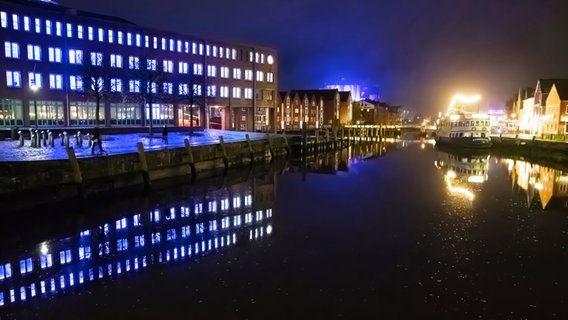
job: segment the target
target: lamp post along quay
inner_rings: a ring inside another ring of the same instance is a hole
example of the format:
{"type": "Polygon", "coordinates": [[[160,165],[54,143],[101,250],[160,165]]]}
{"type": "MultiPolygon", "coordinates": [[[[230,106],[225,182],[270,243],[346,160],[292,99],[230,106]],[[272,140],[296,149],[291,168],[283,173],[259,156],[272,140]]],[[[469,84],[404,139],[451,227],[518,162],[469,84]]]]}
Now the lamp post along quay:
{"type": "Polygon", "coordinates": [[[35,128],[37,132],[38,127],[38,123],[37,106],[37,96],[38,86],[37,86],[34,81],[30,87],[33,93],[34,112],[35,128]]]}

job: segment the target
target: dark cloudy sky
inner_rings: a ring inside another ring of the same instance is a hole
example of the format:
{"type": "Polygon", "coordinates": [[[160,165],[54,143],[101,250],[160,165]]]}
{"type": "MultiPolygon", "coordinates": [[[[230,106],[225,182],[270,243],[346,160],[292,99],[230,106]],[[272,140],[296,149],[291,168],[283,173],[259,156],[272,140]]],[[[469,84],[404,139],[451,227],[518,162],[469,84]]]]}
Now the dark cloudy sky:
{"type": "Polygon", "coordinates": [[[272,47],[279,51],[280,90],[317,88],[341,81],[377,87],[383,101],[428,115],[444,110],[455,93],[469,94],[479,93],[483,96],[482,109],[499,108],[521,87],[534,86],[539,78],[568,77],[568,0],[342,0],[151,0],[114,0],[110,1],[80,0],[58,0],[61,5],[125,18],[139,25],[272,47]]]}

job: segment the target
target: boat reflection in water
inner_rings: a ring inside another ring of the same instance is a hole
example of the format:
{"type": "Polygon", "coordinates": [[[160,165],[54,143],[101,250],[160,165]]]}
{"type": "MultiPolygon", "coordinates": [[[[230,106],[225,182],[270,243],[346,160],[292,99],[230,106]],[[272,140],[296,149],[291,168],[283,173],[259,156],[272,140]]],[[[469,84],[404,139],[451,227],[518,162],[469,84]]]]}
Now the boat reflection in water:
{"type": "Polygon", "coordinates": [[[41,299],[51,299],[57,295],[85,289],[81,285],[125,276],[130,273],[150,271],[153,265],[176,263],[189,263],[193,257],[221,252],[244,242],[255,242],[270,235],[273,229],[271,222],[274,199],[274,174],[268,181],[253,177],[244,182],[242,178],[238,183],[218,187],[211,191],[211,185],[200,192],[192,191],[189,196],[183,194],[174,202],[150,205],[153,209],[135,209],[126,214],[119,212],[108,215],[118,217],[102,223],[97,223],[74,234],[21,247],[8,255],[0,254],[0,310],[25,308],[26,304],[41,299]]]}
{"type": "Polygon", "coordinates": [[[568,208],[568,172],[561,169],[557,169],[519,160],[507,159],[500,160],[507,166],[509,175],[513,182],[513,187],[522,190],[526,193],[527,205],[529,208],[534,205],[540,206],[542,209],[551,208],[568,208]]]}
{"type": "Polygon", "coordinates": [[[453,194],[462,196],[472,200],[476,197],[474,193],[478,187],[488,179],[489,156],[488,152],[481,150],[466,150],[444,149],[437,146],[437,159],[434,165],[443,172],[448,191],[453,194]]]}

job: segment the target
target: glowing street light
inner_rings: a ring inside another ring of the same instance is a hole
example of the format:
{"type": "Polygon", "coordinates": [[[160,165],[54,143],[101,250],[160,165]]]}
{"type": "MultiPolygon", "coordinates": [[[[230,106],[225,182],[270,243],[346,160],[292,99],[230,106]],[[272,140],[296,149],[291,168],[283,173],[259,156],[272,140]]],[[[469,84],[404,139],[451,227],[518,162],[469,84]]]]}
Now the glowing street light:
{"type": "Polygon", "coordinates": [[[38,125],[37,106],[37,94],[38,86],[37,86],[34,81],[30,87],[33,93],[34,103],[34,110],[35,126],[36,131],[38,129],[38,125]]]}

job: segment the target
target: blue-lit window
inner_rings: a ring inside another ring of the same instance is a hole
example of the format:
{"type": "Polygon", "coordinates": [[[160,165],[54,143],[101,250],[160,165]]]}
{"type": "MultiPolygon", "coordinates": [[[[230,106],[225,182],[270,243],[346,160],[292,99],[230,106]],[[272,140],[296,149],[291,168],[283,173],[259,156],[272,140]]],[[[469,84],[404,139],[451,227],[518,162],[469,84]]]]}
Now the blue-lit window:
{"type": "Polygon", "coordinates": [[[91,247],[89,246],[83,246],[79,247],[79,260],[87,259],[91,259],[92,257],[91,247]]]}
{"type": "Polygon", "coordinates": [[[172,60],[164,60],[163,63],[163,71],[169,73],[173,73],[174,71],[174,65],[172,60]]]}
{"type": "Polygon", "coordinates": [[[240,197],[237,196],[233,198],[233,207],[236,208],[240,208],[241,202],[241,201],[240,197]]]}
{"type": "Polygon", "coordinates": [[[176,238],[176,230],[172,228],[173,229],[168,229],[166,232],[166,237],[168,241],[171,240],[175,240],[176,238]]]}
{"type": "Polygon", "coordinates": [[[78,25],[77,28],[77,38],[79,39],[83,39],[84,31],[84,29],[82,25],[78,25]]]}
{"type": "Polygon", "coordinates": [[[90,234],[90,230],[84,230],[86,231],[81,231],[80,234],[81,237],[85,236],[89,236],[90,234]]]}
{"type": "Polygon", "coordinates": [[[229,210],[229,200],[227,199],[222,199],[221,202],[221,210],[225,211],[228,210],[229,210]]]}
{"type": "Polygon", "coordinates": [[[242,76],[242,73],[240,68],[234,68],[233,71],[233,79],[238,79],[240,80],[242,76]]]}
{"type": "Polygon", "coordinates": [[[100,28],[98,28],[98,41],[100,42],[104,42],[104,29],[100,28]]]}
{"type": "Polygon", "coordinates": [[[123,33],[122,31],[118,31],[117,34],[117,43],[121,45],[123,44],[123,33]]]}
{"type": "Polygon", "coordinates": [[[26,289],[23,285],[21,288],[20,286],[20,299],[21,301],[25,301],[26,299],[26,289]]]}
{"type": "Polygon", "coordinates": [[[173,39],[169,39],[169,49],[170,51],[174,51],[174,41],[173,39]]]}
{"type": "Polygon", "coordinates": [[[120,230],[126,228],[127,226],[127,222],[126,218],[121,218],[123,219],[116,220],[115,225],[116,223],[116,230],[120,230]]]}
{"type": "Polygon", "coordinates": [[[177,40],[177,52],[182,52],[182,42],[181,40],[177,40]]]}
{"type": "Polygon", "coordinates": [[[247,80],[252,81],[253,79],[253,71],[249,69],[246,69],[245,72],[245,80],[247,80]]]}
{"type": "Polygon", "coordinates": [[[133,224],[134,226],[138,226],[141,225],[141,221],[140,220],[141,216],[140,214],[137,214],[133,215],[133,224]]]}
{"type": "Polygon", "coordinates": [[[202,75],[203,73],[203,65],[201,64],[195,63],[193,66],[193,74],[196,75],[202,75]]]}
{"type": "Polygon", "coordinates": [[[216,77],[217,75],[217,69],[215,65],[207,65],[207,75],[210,77],[216,77]]]}
{"type": "Polygon", "coordinates": [[[27,47],[27,52],[28,60],[41,61],[41,47],[38,45],[32,45],[28,44],[27,47]]]}
{"type": "Polygon", "coordinates": [[[157,49],[157,37],[153,37],[153,48],[156,49],[157,49]]]}
{"type": "Polygon", "coordinates": [[[209,221],[209,231],[216,231],[217,229],[217,221],[215,220],[211,220],[213,221],[209,221]]]}
{"type": "Polygon", "coordinates": [[[241,98],[241,88],[239,87],[233,87],[232,93],[232,97],[235,98],[241,98]]]}
{"type": "Polygon", "coordinates": [[[251,223],[253,219],[253,217],[252,213],[248,213],[246,214],[245,215],[245,223],[251,223]]]}
{"type": "Polygon", "coordinates": [[[33,85],[35,85],[39,88],[42,88],[42,77],[40,73],[36,73],[30,72],[28,74],[29,81],[29,85],[30,89],[33,85]]]}
{"type": "Polygon", "coordinates": [[[263,214],[262,210],[258,210],[260,211],[256,211],[256,221],[261,221],[263,218],[263,214]]]}
{"type": "Polygon", "coordinates": [[[239,215],[233,217],[233,225],[236,226],[240,226],[241,224],[241,216],[239,215]]]}
{"type": "Polygon", "coordinates": [[[7,87],[17,87],[17,88],[21,87],[21,74],[19,71],[15,71],[7,70],[6,73],[7,83],[7,87]]]}
{"type": "Polygon", "coordinates": [[[56,36],[62,36],[62,26],[61,22],[57,21],[56,20],[55,26],[56,24],[56,36]]]}
{"type": "Polygon", "coordinates": [[[224,217],[221,221],[221,225],[222,229],[225,229],[229,227],[230,225],[230,217],[224,217]]]}
{"type": "Polygon", "coordinates": [[[63,79],[62,81],[63,75],[59,74],[51,74],[49,75],[50,85],[50,89],[57,90],[61,90],[63,86],[63,79]]]}
{"type": "Polygon", "coordinates": [[[53,263],[52,254],[48,253],[49,254],[41,254],[40,257],[40,265],[41,269],[45,269],[51,267],[52,267],[53,263]]]}
{"type": "Polygon", "coordinates": [[[51,35],[52,31],[52,24],[50,20],[46,20],[45,23],[45,31],[47,35],[51,35]]]}
{"type": "Polygon", "coordinates": [[[208,204],[208,212],[213,212],[213,213],[217,211],[217,205],[216,201],[209,201],[208,204]]]}
{"type": "Polygon", "coordinates": [[[67,249],[69,250],[60,251],[60,264],[63,264],[70,263],[72,260],[71,250],[67,249]]]}
{"type": "Polygon", "coordinates": [[[186,237],[190,236],[191,232],[190,230],[190,226],[188,225],[184,226],[182,226],[181,229],[181,234],[182,238],[186,238],[186,237]]]}
{"type": "Polygon", "coordinates": [[[226,59],[230,59],[230,49],[228,48],[226,48],[226,59]]]}
{"type": "Polygon", "coordinates": [[[83,90],[83,86],[82,77],[80,76],[71,75],[70,78],[70,89],[72,90],[81,91],[83,90]]]}
{"type": "Polygon", "coordinates": [[[229,78],[229,68],[225,66],[222,66],[220,69],[220,77],[223,78],[229,78]]]}
{"type": "Polygon", "coordinates": [[[199,44],[199,55],[203,55],[204,54],[203,50],[204,52],[203,44],[199,44]]]}
{"type": "Polygon", "coordinates": [[[140,62],[139,57],[134,56],[130,56],[129,59],[129,69],[133,70],[135,69],[139,69],[140,65],[140,62]]]}
{"type": "Polygon", "coordinates": [[[197,223],[196,226],[196,234],[202,234],[204,231],[204,224],[202,223],[197,223]]]}
{"type": "Polygon", "coordinates": [[[116,68],[123,68],[123,59],[121,55],[115,54],[111,54],[110,58],[111,66],[111,67],[116,68]]]}
{"type": "Polygon", "coordinates": [[[33,269],[33,265],[31,257],[26,259],[20,260],[20,274],[23,274],[21,275],[31,272],[33,269]]]}
{"type": "Polygon", "coordinates": [[[57,48],[49,47],[48,50],[48,57],[50,62],[61,63],[62,61],[62,50],[61,48],[57,48]]]}
{"type": "Polygon", "coordinates": [[[88,32],[88,40],[92,41],[94,38],[94,31],[93,27],[90,26],[87,28],[88,32]]]}
{"type": "Polygon", "coordinates": [[[166,220],[175,220],[176,218],[175,208],[173,207],[171,207],[169,211],[169,215],[166,215],[166,220]]]}
{"type": "Polygon", "coordinates": [[[12,16],[13,28],[15,30],[19,30],[19,16],[17,14],[13,14],[12,16]]]}
{"type": "Polygon", "coordinates": [[[129,92],[134,93],[139,93],[140,91],[140,80],[129,80],[129,92]]]}
{"type": "Polygon", "coordinates": [[[122,92],[122,80],[117,78],[112,78],[111,80],[111,84],[110,91],[113,92],[122,92]]]}
{"type": "Polygon", "coordinates": [[[244,205],[247,206],[251,206],[252,204],[252,196],[249,194],[244,197],[244,205]]]}
{"type": "Polygon", "coordinates": [[[185,41],[184,46],[185,47],[184,50],[185,53],[189,53],[190,49],[189,50],[190,45],[189,47],[189,42],[187,41],[185,41]]]}
{"type": "Polygon", "coordinates": [[[165,82],[164,84],[163,82],[163,93],[166,94],[173,94],[173,83],[169,82],[165,82]]]}
{"type": "Polygon", "coordinates": [[[182,206],[181,208],[180,206],[180,213],[181,217],[189,217],[190,215],[190,211],[189,207],[182,206]]]}
{"type": "Polygon", "coordinates": [[[210,97],[215,97],[216,95],[216,86],[214,85],[208,85],[207,88],[207,96],[210,97]]]}
{"type": "Polygon", "coordinates": [[[165,38],[161,38],[161,49],[165,51],[166,49],[167,51],[167,40],[165,38]]]}
{"type": "Polygon", "coordinates": [[[266,218],[268,218],[272,217],[272,209],[267,209],[266,212],[266,218]]]}
{"type": "Polygon", "coordinates": [[[210,56],[210,45],[206,45],[206,56],[210,56]]]}
{"type": "Polygon", "coordinates": [[[30,294],[32,297],[36,296],[36,288],[35,283],[31,283],[33,284],[30,284],[30,294]]]}
{"type": "Polygon", "coordinates": [[[117,240],[117,251],[123,251],[128,249],[128,240],[124,238],[117,240]]]}
{"type": "Polygon", "coordinates": [[[138,236],[134,236],[135,247],[144,247],[145,243],[145,236],[143,235],[136,235],[138,236]]]}
{"type": "Polygon", "coordinates": [[[149,40],[150,39],[149,36],[146,35],[145,38],[145,47],[148,48],[149,48],[150,45],[149,40]]]}
{"type": "Polygon", "coordinates": [[[229,87],[227,86],[220,86],[220,97],[224,98],[228,98],[229,94],[229,87]]]}
{"type": "Polygon", "coordinates": [[[103,54],[99,52],[91,52],[90,57],[91,55],[91,65],[96,66],[102,66],[103,62],[103,54]]]}
{"type": "Polygon", "coordinates": [[[127,44],[128,46],[132,46],[132,33],[128,32],[127,35],[127,44]]]}
{"type": "Polygon", "coordinates": [[[108,30],[108,42],[110,43],[114,43],[114,31],[112,30],[108,30]]]}
{"type": "Polygon", "coordinates": [[[232,60],[236,60],[237,53],[236,49],[232,49],[231,52],[232,56],[232,60]]]}
{"type": "Polygon", "coordinates": [[[82,64],[83,57],[83,53],[82,50],[70,49],[69,52],[69,63],[72,64],[82,64]]]}
{"type": "Polygon", "coordinates": [[[1,13],[0,11],[0,24],[2,28],[7,28],[8,22],[7,17],[7,13],[2,11],[1,13]]]}
{"type": "Polygon", "coordinates": [[[200,85],[194,84],[193,87],[193,91],[195,95],[200,96],[202,95],[202,86],[200,85]]]}
{"type": "Polygon", "coordinates": [[[192,54],[197,54],[197,45],[196,43],[192,43],[192,54]]]}
{"type": "Polygon", "coordinates": [[[160,210],[158,209],[153,210],[155,211],[150,212],[150,221],[153,222],[159,222],[160,220],[160,210]]]}
{"type": "Polygon", "coordinates": [[[29,17],[25,16],[24,17],[24,31],[30,31],[30,21],[29,17]]]}
{"type": "Polygon", "coordinates": [[[212,49],[212,53],[213,57],[217,57],[217,51],[218,53],[217,48],[217,46],[213,46],[212,49]]]}
{"type": "Polygon", "coordinates": [[[147,59],[147,70],[151,70],[155,71],[157,66],[157,61],[154,59],[147,59]]]}
{"type": "Polygon", "coordinates": [[[151,238],[152,244],[156,244],[161,242],[161,236],[160,232],[156,232],[151,234],[151,238]]]}
{"type": "Polygon", "coordinates": [[[219,47],[219,57],[222,58],[224,57],[224,49],[223,47],[219,47]]]}
{"type": "Polygon", "coordinates": [[[34,22],[35,28],[35,32],[37,33],[41,33],[41,19],[39,18],[35,18],[34,22]]]}
{"type": "Polygon", "coordinates": [[[189,64],[186,62],[179,62],[178,67],[178,72],[181,74],[188,74],[189,70],[189,64]]]}
{"type": "Polygon", "coordinates": [[[178,94],[181,95],[189,95],[189,85],[186,83],[180,83],[178,86],[178,94]]]}
{"type": "Polygon", "coordinates": [[[73,27],[71,23],[67,23],[66,26],[67,32],[67,36],[68,38],[72,38],[73,36],[73,27]]]}
{"type": "Polygon", "coordinates": [[[195,214],[199,214],[203,213],[203,207],[202,203],[196,203],[194,206],[194,210],[195,214]]]}
{"type": "Polygon", "coordinates": [[[136,34],[136,45],[137,47],[141,47],[141,36],[140,34],[136,34]]]}

